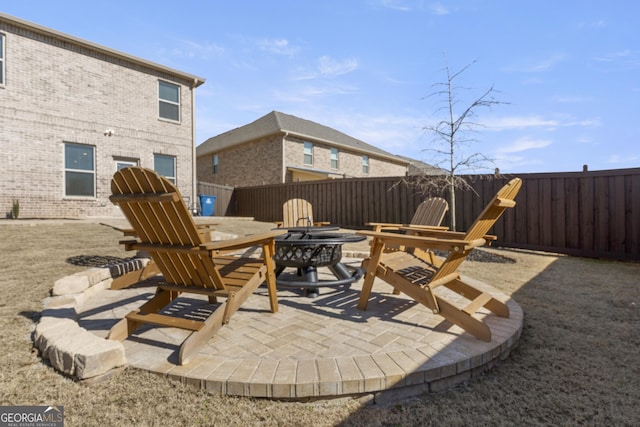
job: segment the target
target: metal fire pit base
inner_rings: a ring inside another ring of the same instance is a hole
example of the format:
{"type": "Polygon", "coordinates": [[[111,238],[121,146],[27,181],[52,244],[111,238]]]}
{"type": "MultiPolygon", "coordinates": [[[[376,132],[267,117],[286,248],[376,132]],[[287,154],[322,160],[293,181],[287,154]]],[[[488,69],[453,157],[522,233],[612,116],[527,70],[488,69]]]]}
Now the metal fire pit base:
{"type": "Polygon", "coordinates": [[[306,295],[312,297],[318,296],[320,287],[347,286],[361,278],[365,271],[358,267],[348,267],[341,262],[342,252],[342,244],[347,242],[363,240],[365,236],[359,236],[351,234],[319,232],[292,232],[276,239],[276,252],[274,258],[276,265],[276,276],[280,276],[286,267],[292,267],[297,269],[297,279],[291,280],[279,278],[275,281],[278,287],[303,289],[306,295]],[[318,267],[327,267],[337,279],[334,280],[321,280],[318,276],[318,267]]]}
{"type": "MultiPolygon", "coordinates": [[[[336,276],[336,280],[319,280],[316,266],[310,266],[297,269],[297,276],[300,280],[291,280],[278,278],[276,281],[278,287],[283,288],[302,289],[307,297],[317,297],[319,294],[319,288],[324,287],[332,287],[345,286],[347,287],[362,277],[364,273],[363,269],[359,267],[349,267],[340,262],[326,267],[336,276]]],[[[284,269],[284,267],[280,267],[275,271],[278,277],[284,269]]]]}

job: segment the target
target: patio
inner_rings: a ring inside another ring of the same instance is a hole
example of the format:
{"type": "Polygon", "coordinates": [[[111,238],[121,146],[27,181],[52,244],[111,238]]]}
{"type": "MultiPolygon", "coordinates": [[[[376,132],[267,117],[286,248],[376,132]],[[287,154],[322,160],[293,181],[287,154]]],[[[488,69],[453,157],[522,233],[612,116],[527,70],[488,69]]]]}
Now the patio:
{"type": "MultiPolygon", "coordinates": [[[[479,375],[507,356],[517,343],[522,327],[522,310],[517,303],[488,285],[470,279],[480,288],[487,289],[507,301],[511,314],[511,318],[502,318],[485,313],[494,338],[490,343],[481,342],[403,295],[391,295],[389,287],[381,286],[365,312],[356,308],[361,280],[349,286],[323,289],[318,298],[308,298],[300,290],[278,289],[280,311],[274,314],[270,313],[266,289],[262,288],[250,298],[228,324],[185,366],[177,366],[177,349],[189,331],[171,328],[145,327],[123,342],[105,341],[122,347],[127,366],[149,371],[219,394],[291,400],[322,399],[361,395],[375,401],[393,400],[423,393],[441,391],[479,375]]],[[[57,296],[63,304],[50,303],[41,320],[46,325],[47,316],[61,317],[61,313],[77,313],[77,325],[93,337],[104,338],[111,326],[128,312],[153,295],[155,278],[123,290],[108,290],[109,278],[103,278],[84,290],[81,298],[74,296],[72,304],[65,295],[57,296]]],[[[202,310],[206,314],[207,299],[191,296],[179,300],[171,309],[192,317],[202,310]]],[[[94,368],[93,373],[107,374],[121,363],[118,357],[107,357],[103,354],[94,359],[105,363],[102,369],[94,368]]],[[[364,253],[356,249],[345,251],[344,263],[358,266],[364,253]]],[[[319,268],[320,279],[331,275],[327,267],[319,268]]],[[[73,359],[77,360],[79,351],[72,345],[73,359]]],[[[89,269],[86,274],[96,276],[96,269],[89,269]]],[[[67,350],[58,348],[58,353],[65,354],[67,350]]]]}

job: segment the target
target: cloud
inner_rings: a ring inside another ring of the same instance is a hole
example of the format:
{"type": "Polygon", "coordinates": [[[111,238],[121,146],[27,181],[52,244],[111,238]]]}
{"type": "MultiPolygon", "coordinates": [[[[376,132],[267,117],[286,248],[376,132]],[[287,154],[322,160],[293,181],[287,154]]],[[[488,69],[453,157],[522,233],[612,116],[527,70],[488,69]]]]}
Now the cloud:
{"type": "Polygon", "coordinates": [[[283,102],[295,104],[302,104],[311,102],[315,99],[323,97],[356,93],[357,88],[348,85],[332,84],[319,84],[317,85],[307,85],[297,88],[277,89],[272,92],[273,97],[277,100],[283,102]]]}
{"type": "Polygon", "coordinates": [[[213,42],[198,42],[190,40],[179,40],[180,45],[163,51],[174,57],[183,58],[191,58],[208,59],[212,57],[221,55],[225,50],[223,46],[213,42]]]}
{"type": "Polygon", "coordinates": [[[518,153],[529,150],[536,149],[544,148],[552,144],[552,140],[536,139],[531,139],[527,137],[523,137],[506,146],[498,148],[496,152],[501,154],[510,153],[518,153]]]}
{"type": "Polygon", "coordinates": [[[639,157],[635,156],[623,156],[616,154],[611,154],[607,160],[607,163],[612,164],[636,164],[639,157]]]}
{"type": "Polygon", "coordinates": [[[505,68],[505,71],[509,72],[538,73],[545,72],[555,67],[559,63],[563,61],[567,56],[561,53],[556,53],[540,59],[532,60],[525,61],[524,63],[505,68]]]}
{"type": "Polygon", "coordinates": [[[280,55],[293,56],[299,51],[299,47],[291,45],[287,39],[260,39],[257,44],[260,50],[267,52],[276,54],[280,55]]]}
{"type": "Polygon", "coordinates": [[[578,96],[566,96],[557,95],[553,96],[553,101],[560,103],[567,104],[571,104],[588,102],[592,100],[592,98],[590,97],[578,96]]]}
{"type": "Polygon", "coordinates": [[[607,22],[601,19],[596,21],[583,22],[579,22],[577,25],[578,28],[584,28],[588,29],[597,28],[603,28],[607,27],[607,22]]]}
{"type": "Polygon", "coordinates": [[[447,15],[451,12],[450,11],[447,7],[440,3],[434,3],[430,5],[430,9],[433,14],[436,15],[447,15]]]}
{"type": "Polygon", "coordinates": [[[338,61],[326,55],[319,58],[318,63],[318,70],[322,76],[334,76],[346,74],[353,71],[357,69],[359,65],[357,59],[347,59],[342,61],[338,61]]]}
{"type": "Polygon", "coordinates": [[[412,9],[411,7],[407,5],[404,1],[400,0],[382,0],[381,3],[382,6],[391,9],[404,12],[411,11],[412,9]]]}
{"type": "Polygon", "coordinates": [[[601,121],[598,117],[591,119],[578,120],[568,115],[553,119],[549,119],[534,115],[532,116],[518,116],[497,118],[483,121],[483,125],[490,131],[500,131],[516,129],[539,128],[543,128],[547,130],[554,130],[559,127],[571,127],[575,126],[584,127],[596,127],[601,125],[601,121]]]}
{"type": "Polygon", "coordinates": [[[340,61],[334,59],[326,55],[324,55],[318,59],[315,67],[311,69],[303,67],[299,67],[291,72],[292,75],[291,80],[295,81],[312,80],[321,77],[333,77],[346,74],[358,69],[359,63],[357,59],[351,58],[340,61]]]}
{"type": "Polygon", "coordinates": [[[632,56],[632,52],[630,50],[626,49],[626,50],[614,52],[607,54],[603,56],[595,57],[594,59],[599,62],[612,62],[620,59],[624,59],[628,58],[632,56]]]}
{"type": "Polygon", "coordinates": [[[520,117],[517,116],[513,117],[504,117],[483,122],[487,129],[487,130],[500,131],[510,129],[537,128],[543,127],[546,128],[556,128],[561,124],[556,120],[545,119],[538,116],[524,116],[520,117]]]}

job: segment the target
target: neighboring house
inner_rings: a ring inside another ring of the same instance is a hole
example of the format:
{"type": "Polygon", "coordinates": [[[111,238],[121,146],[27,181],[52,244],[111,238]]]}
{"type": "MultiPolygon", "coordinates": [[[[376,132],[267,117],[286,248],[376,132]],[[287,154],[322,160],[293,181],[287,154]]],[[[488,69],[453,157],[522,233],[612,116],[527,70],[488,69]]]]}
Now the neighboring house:
{"type": "Polygon", "coordinates": [[[155,169],[176,183],[185,197],[194,198],[195,117],[193,112],[195,88],[203,84],[204,79],[132,56],[4,14],[0,12],[0,150],[3,160],[0,181],[0,207],[2,216],[9,215],[15,200],[20,204],[20,217],[58,218],[65,217],[110,216],[119,212],[109,201],[111,177],[117,169],[129,165],[139,165],[155,169]]]}
{"type": "Polygon", "coordinates": [[[407,174],[410,176],[415,175],[442,175],[447,174],[447,171],[438,167],[431,165],[421,161],[406,157],[402,156],[397,156],[404,159],[409,162],[407,174]]]}
{"type": "Polygon", "coordinates": [[[354,177],[405,176],[409,162],[341,132],[314,122],[279,112],[274,111],[253,122],[209,139],[197,147],[197,172],[198,180],[215,184],[239,187],[324,179],[354,177]]]}

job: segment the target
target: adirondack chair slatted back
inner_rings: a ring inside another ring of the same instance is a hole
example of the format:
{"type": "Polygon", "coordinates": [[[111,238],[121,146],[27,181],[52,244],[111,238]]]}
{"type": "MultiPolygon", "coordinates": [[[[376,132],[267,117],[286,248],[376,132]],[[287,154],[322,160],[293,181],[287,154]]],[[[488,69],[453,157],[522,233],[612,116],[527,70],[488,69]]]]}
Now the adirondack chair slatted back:
{"type": "Polygon", "coordinates": [[[287,201],[283,204],[283,228],[295,227],[314,226],[312,205],[305,199],[294,198],[287,201]]]}
{"type": "Polygon", "coordinates": [[[119,206],[135,231],[142,244],[149,244],[149,251],[167,283],[176,285],[197,286],[207,288],[226,289],[212,259],[207,252],[199,249],[199,245],[204,242],[191,215],[190,214],[178,189],[167,179],[150,170],[137,167],[129,167],[116,172],[112,180],[111,189],[113,194],[110,199],[119,206]],[[175,250],[158,252],[153,250],[153,245],[162,245],[164,249],[173,249],[175,250]]]}
{"type": "MultiPolygon", "coordinates": [[[[514,178],[499,190],[492,200],[487,204],[485,208],[468,230],[463,240],[469,241],[483,238],[508,207],[509,209],[515,206],[515,198],[521,187],[522,183],[521,178],[514,178]]],[[[432,280],[434,281],[456,271],[470,251],[462,251],[458,252],[451,252],[432,280]]]]}
{"type": "Polygon", "coordinates": [[[443,198],[437,197],[432,197],[425,200],[419,204],[410,222],[411,225],[436,226],[440,226],[448,209],[448,203],[443,198]]]}

